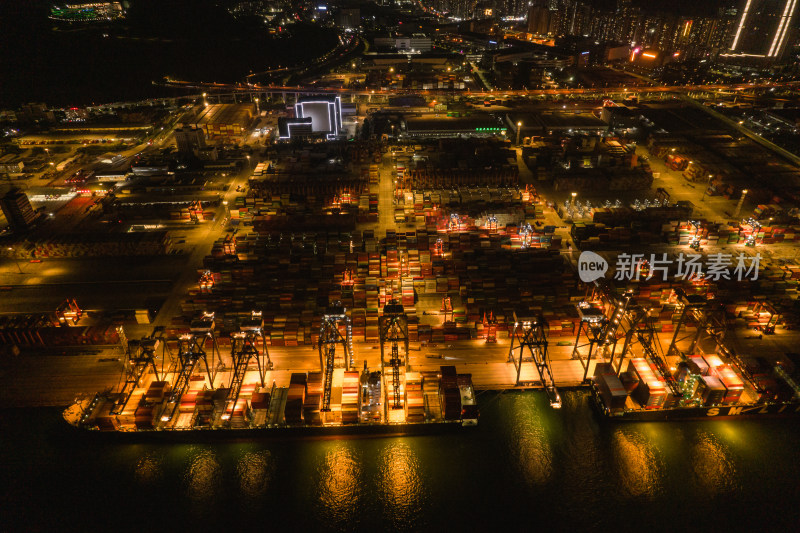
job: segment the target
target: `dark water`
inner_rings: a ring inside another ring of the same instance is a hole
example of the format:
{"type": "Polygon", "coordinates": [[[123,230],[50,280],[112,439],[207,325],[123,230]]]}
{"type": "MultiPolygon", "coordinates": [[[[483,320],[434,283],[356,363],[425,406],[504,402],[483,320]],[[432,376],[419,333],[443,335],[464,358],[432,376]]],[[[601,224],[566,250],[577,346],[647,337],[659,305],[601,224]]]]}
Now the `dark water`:
{"type": "Polygon", "coordinates": [[[53,0],[0,0],[0,108],[15,108],[23,103],[40,101],[59,107],[134,100],[165,96],[181,96],[185,92],[151,85],[167,76],[175,79],[211,82],[241,83],[248,73],[262,71],[280,65],[304,64],[325,53],[337,44],[336,31],[308,24],[291,24],[289,38],[271,38],[263,25],[233,20],[219,1],[211,0],[132,0],[126,20],[109,25],[69,26],[47,19],[53,0]]]}
{"type": "Polygon", "coordinates": [[[585,393],[567,392],[562,411],[552,411],[539,393],[482,393],[482,423],[475,432],[422,437],[240,442],[194,445],[154,444],[104,444],[84,438],[76,439],[54,409],[3,411],[0,427],[2,441],[1,514],[4,531],[225,530],[387,530],[491,531],[501,527],[517,530],[628,530],[796,531],[800,522],[800,453],[800,427],[791,420],[726,421],[613,425],[601,423],[590,409],[585,393]]]}

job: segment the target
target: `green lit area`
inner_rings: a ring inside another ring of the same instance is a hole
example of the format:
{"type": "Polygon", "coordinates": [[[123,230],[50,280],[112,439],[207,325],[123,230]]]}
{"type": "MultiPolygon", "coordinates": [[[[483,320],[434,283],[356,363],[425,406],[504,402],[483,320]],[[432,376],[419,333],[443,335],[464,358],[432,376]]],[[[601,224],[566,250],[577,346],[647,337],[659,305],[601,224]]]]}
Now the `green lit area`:
{"type": "Polygon", "coordinates": [[[474,129],[476,130],[474,131],[495,132],[507,131],[507,128],[493,127],[478,127],[474,129]]]}
{"type": "Polygon", "coordinates": [[[60,6],[53,6],[50,13],[50,18],[57,20],[69,22],[90,22],[114,20],[124,18],[124,10],[119,2],[108,2],[104,3],[76,4],[71,4],[60,6]]]}

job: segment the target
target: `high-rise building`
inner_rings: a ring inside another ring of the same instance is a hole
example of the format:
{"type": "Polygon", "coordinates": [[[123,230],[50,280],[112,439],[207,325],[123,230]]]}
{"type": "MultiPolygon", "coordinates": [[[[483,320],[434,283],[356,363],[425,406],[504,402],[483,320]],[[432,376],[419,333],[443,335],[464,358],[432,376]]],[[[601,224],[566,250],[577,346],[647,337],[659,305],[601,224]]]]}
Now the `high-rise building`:
{"type": "Polygon", "coordinates": [[[361,16],[359,8],[341,8],[336,16],[336,25],[342,29],[357,29],[361,24],[361,16]]]}
{"type": "Polygon", "coordinates": [[[744,0],[745,2],[738,20],[728,55],[761,58],[773,60],[781,59],[793,34],[797,31],[800,0],[744,0]]]}
{"type": "Polygon", "coordinates": [[[12,230],[16,233],[20,233],[25,231],[30,228],[36,218],[36,214],[32,208],[29,200],[26,194],[20,189],[15,187],[8,191],[0,200],[0,206],[12,230]]]}
{"type": "Polygon", "coordinates": [[[539,4],[534,4],[529,8],[528,12],[527,29],[529,33],[545,36],[553,32],[553,25],[554,19],[551,15],[549,7],[539,4]]]}

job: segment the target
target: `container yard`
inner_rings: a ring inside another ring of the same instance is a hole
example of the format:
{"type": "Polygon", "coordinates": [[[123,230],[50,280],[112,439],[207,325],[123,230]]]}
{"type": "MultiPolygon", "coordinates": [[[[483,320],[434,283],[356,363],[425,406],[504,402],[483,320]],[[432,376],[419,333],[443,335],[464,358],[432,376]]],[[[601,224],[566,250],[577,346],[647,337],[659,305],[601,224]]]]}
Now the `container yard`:
{"type": "MultiPolygon", "coordinates": [[[[223,155],[186,168],[166,150],[149,150],[132,158],[130,179],[101,201],[99,219],[82,221],[84,202],[66,206],[48,235],[37,231],[1,252],[10,259],[42,259],[181,255],[180,274],[145,268],[140,278],[160,290],[158,297],[140,298],[117,314],[93,309],[77,322],[62,321],[48,313],[7,313],[0,317],[0,339],[21,351],[72,353],[76,347],[93,346],[124,361],[126,385],[81,402],[70,410],[71,420],[84,428],[128,433],[191,434],[197,431],[308,430],[418,431],[403,428],[472,425],[477,422],[476,390],[544,390],[553,408],[561,407],[560,389],[582,387],[594,397],[602,416],[613,421],[796,413],[798,380],[791,359],[757,352],[745,332],[753,331],[782,338],[799,323],[795,309],[800,268],[795,261],[764,257],[746,285],[730,278],[682,280],[673,267],[662,282],[645,276],[613,288],[581,281],[577,271],[580,252],[595,251],[611,266],[620,252],[641,253],[657,250],[673,263],[688,252],[765,252],[791,246],[800,231],[796,208],[772,186],[794,169],[770,163],[766,182],[745,192],[743,153],[750,143],[722,133],[656,132],[642,142],[612,131],[562,131],[513,141],[502,131],[461,138],[363,138],[340,142],[271,143],[260,138],[235,145],[248,129],[230,113],[252,112],[252,104],[217,104],[189,113],[223,155]],[[723,199],[732,204],[748,195],[743,219],[721,210],[723,199]],[[682,191],[664,177],[675,172],[682,191]]],[[[24,294],[13,284],[9,289],[22,301],[24,294]]],[[[752,158],[766,163],[760,148],[752,158]]]]}

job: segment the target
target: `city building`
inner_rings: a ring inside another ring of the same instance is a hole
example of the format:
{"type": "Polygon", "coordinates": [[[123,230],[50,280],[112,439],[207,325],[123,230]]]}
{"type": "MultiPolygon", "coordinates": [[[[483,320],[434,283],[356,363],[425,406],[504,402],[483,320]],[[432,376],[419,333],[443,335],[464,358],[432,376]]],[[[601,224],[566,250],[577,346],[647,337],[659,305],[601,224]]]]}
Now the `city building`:
{"type": "Polygon", "coordinates": [[[763,58],[771,60],[780,60],[788,49],[787,45],[797,32],[798,22],[798,0],[746,0],[740,16],[736,24],[736,28],[730,48],[730,53],[726,56],[733,56],[763,58]]]}
{"type": "Polygon", "coordinates": [[[36,121],[54,121],[55,117],[53,112],[48,110],[46,104],[42,103],[29,103],[21,106],[22,116],[25,120],[36,121]]]}
{"type": "Polygon", "coordinates": [[[175,128],[174,133],[178,153],[184,155],[192,155],[205,148],[205,134],[202,129],[191,127],[185,127],[181,128],[175,128]]]}
{"type": "Polygon", "coordinates": [[[50,13],[50,18],[54,20],[73,23],[82,22],[106,22],[123,18],[125,17],[125,12],[120,2],[100,2],[96,3],[72,4],[57,6],[53,6],[50,13]]]}
{"type": "Polygon", "coordinates": [[[286,139],[312,135],[324,136],[328,139],[336,139],[342,134],[342,108],[340,96],[321,96],[301,97],[294,107],[294,117],[279,119],[278,127],[279,131],[279,138],[286,139]]]}
{"type": "Polygon", "coordinates": [[[35,221],[36,215],[26,194],[20,189],[15,187],[8,191],[0,200],[0,205],[9,225],[14,232],[23,232],[30,228],[35,221]]]}
{"type": "Polygon", "coordinates": [[[311,117],[307,117],[303,118],[299,117],[279,117],[278,122],[278,135],[280,139],[293,139],[309,137],[313,134],[312,121],[311,117]]]}
{"type": "Polygon", "coordinates": [[[255,109],[254,104],[212,104],[202,107],[198,113],[193,110],[186,113],[177,123],[182,127],[192,127],[202,130],[210,141],[216,138],[232,138],[244,136],[252,121],[255,109]]]}
{"type": "Polygon", "coordinates": [[[0,173],[18,173],[22,172],[24,165],[23,161],[18,158],[15,154],[6,154],[0,158],[0,173]]]}
{"type": "Polygon", "coordinates": [[[490,137],[505,135],[507,128],[495,118],[490,115],[476,114],[469,117],[453,117],[441,116],[433,117],[429,115],[416,115],[404,117],[401,122],[400,137],[431,138],[476,137],[490,137]]]}
{"type": "Polygon", "coordinates": [[[557,11],[551,11],[547,2],[537,1],[528,9],[527,30],[528,32],[536,35],[543,36],[551,35],[557,31],[557,11]]]}
{"type": "Polygon", "coordinates": [[[401,51],[406,52],[429,52],[432,48],[432,42],[430,38],[423,34],[418,33],[410,36],[396,36],[378,37],[373,41],[376,48],[381,48],[401,51]]]}
{"type": "Polygon", "coordinates": [[[356,8],[341,8],[337,14],[335,20],[337,27],[344,29],[356,29],[360,27],[361,21],[360,9],[356,8]]]}

